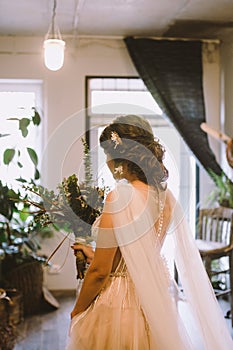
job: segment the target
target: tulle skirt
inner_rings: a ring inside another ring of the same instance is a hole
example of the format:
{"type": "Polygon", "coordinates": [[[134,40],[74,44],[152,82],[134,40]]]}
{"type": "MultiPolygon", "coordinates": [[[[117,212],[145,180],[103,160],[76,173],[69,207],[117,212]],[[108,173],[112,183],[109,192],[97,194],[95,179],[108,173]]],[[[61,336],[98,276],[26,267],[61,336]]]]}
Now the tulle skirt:
{"type": "Polygon", "coordinates": [[[73,318],[70,327],[70,336],[67,350],[142,350],[157,349],[151,343],[149,328],[142,310],[132,282],[127,273],[127,272],[112,275],[107,285],[101,292],[96,299],[87,310],[73,318]]]}

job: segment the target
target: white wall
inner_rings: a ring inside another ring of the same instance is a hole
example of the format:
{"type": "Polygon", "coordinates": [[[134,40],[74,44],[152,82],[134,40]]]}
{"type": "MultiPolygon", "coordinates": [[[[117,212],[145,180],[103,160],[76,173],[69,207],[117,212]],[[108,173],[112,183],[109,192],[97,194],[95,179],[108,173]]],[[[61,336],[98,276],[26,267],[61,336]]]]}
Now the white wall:
{"type": "MultiPolygon", "coordinates": [[[[221,88],[220,65],[220,49],[219,44],[209,43],[208,42],[203,44],[203,85],[205,104],[206,119],[206,123],[212,128],[216,130],[221,130],[221,125],[220,121],[221,117],[221,88]]],[[[214,184],[212,180],[206,171],[206,170],[200,167],[200,207],[206,207],[207,205],[209,193],[213,190],[214,184]]],[[[221,142],[207,135],[208,140],[211,148],[215,156],[218,163],[221,164],[221,142]]]]}
{"type": "MultiPolygon", "coordinates": [[[[80,137],[85,133],[85,120],[84,116],[85,100],[85,75],[114,76],[138,76],[129,56],[123,41],[119,40],[99,40],[79,39],[76,43],[66,40],[67,48],[65,54],[65,65],[59,72],[51,72],[44,67],[42,54],[43,38],[26,38],[0,37],[0,79],[43,79],[44,104],[43,123],[47,125],[47,139],[42,166],[47,173],[43,180],[45,185],[50,188],[55,187],[64,177],[74,173],[79,173],[79,168],[82,158],[82,147],[80,147],[80,137]],[[49,161],[48,169],[45,160],[49,161]]],[[[71,289],[76,287],[74,257],[69,246],[71,242],[67,241],[62,248],[51,261],[56,265],[61,265],[65,262],[60,272],[51,274],[45,272],[45,280],[49,289],[71,289]]],[[[44,251],[50,253],[63,236],[57,234],[55,239],[44,242],[44,251]]]]}
{"type": "MultiPolygon", "coordinates": [[[[223,97],[222,102],[222,131],[230,137],[233,138],[233,38],[233,29],[228,34],[221,46],[221,60],[222,64],[221,66],[222,88],[222,93],[223,97]]],[[[225,153],[227,147],[223,144],[221,153],[222,159],[222,163],[225,171],[232,180],[233,178],[233,169],[227,164],[225,153]]]]}
{"type": "MultiPolygon", "coordinates": [[[[44,67],[42,54],[43,38],[26,38],[0,37],[0,79],[43,79],[44,105],[43,122],[47,127],[45,150],[42,165],[45,175],[43,181],[46,186],[55,188],[57,183],[61,182],[62,178],[74,172],[78,174],[82,158],[82,147],[80,147],[80,136],[84,135],[85,127],[84,109],[85,105],[85,76],[89,75],[106,76],[138,76],[123,41],[119,40],[81,39],[66,41],[67,45],[64,68],[57,72],[51,72],[44,67]],[[45,164],[48,159],[49,166],[45,164]]],[[[76,287],[75,272],[75,262],[70,246],[71,242],[67,241],[59,252],[53,257],[52,262],[56,265],[64,265],[59,273],[55,274],[45,273],[45,280],[49,289],[71,289],[76,287]]],[[[210,118],[214,118],[214,126],[218,125],[219,95],[219,62],[212,65],[205,64],[206,78],[205,82],[207,99],[210,106],[212,101],[216,101],[214,107],[208,107],[210,118]]],[[[44,249],[48,254],[61,239],[60,235],[56,235],[55,239],[46,241],[44,249]]],[[[205,193],[205,186],[201,182],[202,199],[205,193]]],[[[227,114],[232,115],[232,109],[227,114]]]]}
{"type": "Polygon", "coordinates": [[[224,127],[224,132],[231,137],[233,137],[233,42],[232,37],[233,39],[233,32],[230,38],[221,44],[221,52],[222,72],[223,80],[224,98],[223,100],[224,104],[224,114],[225,118],[224,127]]]}

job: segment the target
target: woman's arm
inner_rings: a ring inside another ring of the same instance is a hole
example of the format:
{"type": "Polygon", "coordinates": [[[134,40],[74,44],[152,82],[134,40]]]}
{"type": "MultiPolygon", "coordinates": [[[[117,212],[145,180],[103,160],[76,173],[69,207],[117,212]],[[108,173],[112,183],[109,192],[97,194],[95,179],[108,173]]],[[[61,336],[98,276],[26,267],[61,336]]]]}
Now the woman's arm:
{"type": "MultiPolygon", "coordinates": [[[[77,314],[86,310],[94,300],[100,292],[107,282],[112,269],[114,258],[117,250],[117,246],[112,248],[96,248],[93,260],[90,266],[87,271],[80,294],[71,313],[71,317],[73,317],[77,314]]],[[[112,230],[112,217],[110,213],[103,212],[100,222],[100,228],[112,230]]],[[[111,201],[109,194],[105,201],[111,201]]]]}
{"type": "Polygon", "coordinates": [[[97,248],[94,255],[94,258],[86,274],[80,294],[76,302],[73,310],[71,313],[72,318],[77,314],[86,310],[94,300],[100,292],[108,280],[109,276],[111,272],[114,258],[117,248],[97,248]]]}

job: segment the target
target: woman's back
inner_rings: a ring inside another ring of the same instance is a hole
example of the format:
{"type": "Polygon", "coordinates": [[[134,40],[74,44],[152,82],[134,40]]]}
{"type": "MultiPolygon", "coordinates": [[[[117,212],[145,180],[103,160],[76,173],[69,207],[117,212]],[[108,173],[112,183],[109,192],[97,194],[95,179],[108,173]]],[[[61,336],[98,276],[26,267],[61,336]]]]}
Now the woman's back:
{"type": "MultiPolygon", "coordinates": [[[[132,197],[131,206],[133,203],[133,211],[132,215],[135,217],[139,217],[142,213],[143,210],[143,206],[152,213],[158,204],[158,192],[154,190],[149,186],[140,181],[135,181],[127,186],[131,186],[135,192],[132,197]]],[[[155,236],[159,237],[161,244],[161,248],[165,238],[167,229],[171,221],[173,210],[175,204],[175,200],[172,194],[169,190],[166,190],[162,196],[163,199],[160,208],[160,212],[158,217],[154,223],[154,232],[155,236]]],[[[115,255],[112,268],[112,272],[114,272],[118,266],[119,262],[121,258],[121,253],[119,248],[118,248],[115,255]]]]}

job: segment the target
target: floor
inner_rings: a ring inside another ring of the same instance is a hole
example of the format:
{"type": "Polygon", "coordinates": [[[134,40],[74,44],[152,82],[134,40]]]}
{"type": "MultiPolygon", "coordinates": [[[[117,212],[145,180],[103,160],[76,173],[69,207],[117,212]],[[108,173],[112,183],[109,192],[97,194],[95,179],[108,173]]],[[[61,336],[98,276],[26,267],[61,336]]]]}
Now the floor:
{"type": "MultiPolygon", "coordinates": [[[[56,293],[56,298],[60,305],[60,307],[56,310],[51,311],[38,315],[31,316],[27,318],[19,325],[18,330],[19,338],[14,350],[65,350],[68,337],[69,324],[70,320],[70,312],[73,306],[75,298],[75,294],[70,292],[68,293],[56,293]]],[[[220,304],[225,316],[227,310],[229,310],[229,302],[220,299],[220,304]]],[[[231,326],[231,320],[226,318],[226,321],[233,338],[233,330],[231,326]]]]}
{"type": "Polygon", "coordinates": [[[18,327],[18,341],[14,349],[15,350],[65,350],[68,337],[69,326],[70,320],[70,313],[74,304],[75,296],[75,292],[62,292],[55,295],[57,301],[59,302],[60,306],[58,309],[46,312],[44,312],[40,315],[34,315],[26,318],[18,327]]]}

